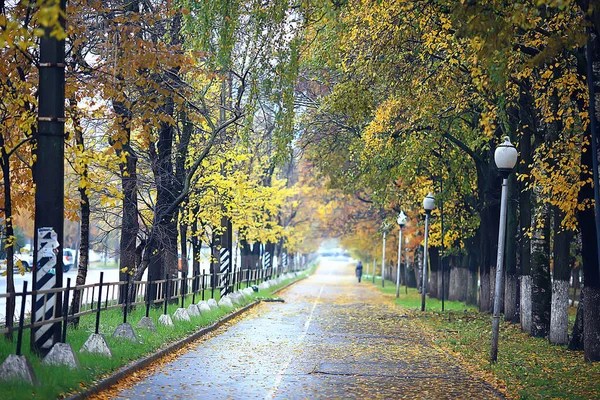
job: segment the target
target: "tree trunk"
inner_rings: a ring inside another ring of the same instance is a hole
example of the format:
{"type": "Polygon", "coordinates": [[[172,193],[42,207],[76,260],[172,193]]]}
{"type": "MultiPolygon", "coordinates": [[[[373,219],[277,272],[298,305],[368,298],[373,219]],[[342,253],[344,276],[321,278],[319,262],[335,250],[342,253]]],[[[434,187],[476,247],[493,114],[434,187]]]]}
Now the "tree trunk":
{"type": "MultiPolygon", "coordinates": [[[[90,207],[89,198],[86,187],[79,187],[81,210],[80,232],[79,251],[79,255],[77,263],[78,267],[78,271],[76,281],[76,286],[85,285],[88,270],[89,254],[89,241],[90,219],[90,207]]],[[[71,305],[70,314],[76,314],[80,311],[81,295],[81,291],[74,290],[71,305]]],[[[75,129],[75,138],[76,144],[82,151],[86,150],[82,132],[79,125],[79,120],[74,121],[75,129]]],[[[82,166],[82,179],[87,182],[88,176],[88,165],[84,159],[82,166]]],[[[77,326],[79,322],[78,316],[72,322],[73,325],[77,326]]],[[[71,104],[75,104],[74,99],[71,104]]]]}
{"type": "MultiPolygon", "coordinates": [[[[597,239],[594,208],[586,207],[576,213],[582,240],[582,264],[584,283],[583,298],[584,357],[586,361],[600,361],[600,307],[598,307],[600,294],[600,280],[597,239]]],[[[591,124],[587,124],[583,139],[585,144],[582,148],[581,159],[582,169],[580,181],[585,182],[592,178],[593,164],[593,158],[598,154],[592,155],[591,146],[591,124]]],[[[580,188],[578,196],[578,203],[594,202],[594,194],[592,185],[586,183],[580,188]]],[[[587,76],[586,58],[580,54],[578,58],[578,72],[587,76]]],[[[600,21],[597,17],[597,9],[595,9],[592,20],[594,24],[594,39],[596,39],[600,28],[600,21]]],[[[590,117],[598,119],[600,100],[600,91],[595,89],[595,114],[590,117]]],[[[598,46],[594,46],[593,53],[593,72],[600,71],[597,64],[599,59],[598,46]]],[[[579,109],[583,112],[588,110],[585,103],[579,99],[578,104],[579,109]]],[[[600,77],[594,76],[594,87],[599,81],[600,77]]]]}
{"type": "Polygon", "coordinates": [[[565,215],[557,208],[553,206],[554,218],[554,229],[555,234],[553,252],[554,256],[553,271],[552,296],[550,330],[549,339],[552,344],[566,344],[568,341],[568,329],[569,279],[571,274],[570,257],[570,246],[573,232],[564,230],[561,226],[561,222],[565,215]]]}
{"type": "Polygon", "coordinates": [[[584,350],[584,337],[583,339],[584,331],[584,317],[583,313],[584,309],[584,303],[583,290],[580,294],[576,317],[572,332],[571,338],[568,345],[568,350],[584,350]]]}
{"type": "Polygon", "coordinates": [[[428,288],[428,293],[430,298],[438,298],[438,275],[440,258],[439,255],[439,249],[436,247],[429,247],[429,264],[430,268],[428,288]]]}
{"type": "Polygon", "coordinates": [[[408,252],[406,252],[406,264],[407,272],[405,280],[407,281],[407,286],[411,288],[417,288],[416,269],[416,265],[414,257],[412,263],[409,262],[408,257],[408,252]]]}
{"type": "MultiPolygon", "coordinates": [[[[177,248],[178,226],[178,208],[175,204],[175,200],[181,192],[181,184],[176,177],[173,162],[174,126],[170,120],[175,120],[175,103],[173,95],[169,93],[162,99],[163,103],[158,111],[163,117],[158,134],[158,139],[151,154],[152,167],[156,188],[156,199],[154,211],[154,217],[147,248],[145,251],[148,255],[148,277],[151,281],[163,279],[167,276],[173,279],[178,278],[178,255],[177,248]]],[[[176,13],[171,21],[169,34],[172,46],[178,46],[183,42],[180,35],[181,21],[181,13],[176,13]]],[[[173,67],[168,72],[171,79],[178,79],[179,73],[179,67],[173,67]]],[[[162,77],[157,77],[158,83],[162,85],[162,77]]]]}
{"type": "Polygon", "coordinates": [[[422,283],[423,261],[423,257],[422,259],[423,251],[422,246],[418,245],[415,249],[414,254],[414,258],[416,262],[416,265],[414,270],[417,288],[419,293],[422,293],[422,283]]]}
{"type": "MultiPolygon", "coordinates": [[[[192,266],[192,272],[194,277],[198,277],[202,275],[201,267],[200,263],[201,251],[201,241],[199,237],[198,228],[198,223],[195,217],[192,225],[192,229],[191,242],[193,255],[192,266]]],[[[193,282],[193,287],[194,293],[200,289],[202,276],[201,278],[196,278],[193,282]]],[[[196,212],[193,213],[196,214],[196,212]]]]}
{"type": "Polygon", "coordinates": [[[454,267],[454,257],[446,255],[444,258],[440,257],[440,269],[438,272],[438,291],[440,299],[442,298],[442,281],[444,288],[444,299],[446,300],[448,299],[450,279],[450,274],[454,267]],[[441,264],[443,261],[444,263],[443,280],[442,275],[441,264]]]}
{"type": "MultiPolygon", "coordinates": [[[[12,204],[9,157],[4,144],[4,139],[0,134],[0,150],[1,156],[0,160],[3,176],[4,198],[4,215],[6,244],[5,248],[7,265],[6,283],[7,281],[6,292],[9,296],[6,299],[5,324],[8,331],[5,335],[6,340],[13,340],[12,330],[14,323],[15,306],[16,302],[13,270],[14,266],[14,255],[15,241],[13,223],[12,204]]],[[[33,268],[36,266],[30,266],[33,268]]]]}
{"type": "Polygon", "coordinates": [[[187,236],[187,225],[184,223],[179,223],[179,235],[181,243],[180,242],[181,256],[181,270],[184,275],[189,275],[188,257],[187,236]]]}
{"type": "MultiPolygon", "coordinates": [[[[519,185],[519,223],[520,227],[519,240],[519,268],[521,273],[520,278],[520,313],[521,329],[526,332],[531,332],[531,245],[529,237],[527,233],[531,225],[531,190],[524,184],[519,185]]],[[[528,111],[530,108],[529,92],[527,90],[520,98],[520,109],[522,128],[522,133],[519,146],[522,162],[518,164],[518,173],[530,175],[531,153],[531,130],[530,126],[534,126],[528,111]]]]}
{"type": "MultiPolygon", "coordinates": [[[[119,269],[119,281],[125,281],[129,270],[135,268],[137,236],[139,231],[137,193],[137,156],[130,144],[131,136],[131,113],[122,102],[113,101],[113,107],[119,119],[120,137],[118,141],[120,145],[116,147],[118,156],[125,155],[125,161],[119,164],[123,197],[123,206],[119,252],[120,256],[119,269]]],[[[124,303],[124,286],[121,286],[119,292],[119,304],[124,303]]]]}
{"type": "Polygon", "coordinates": [[[468,254],[460,254],[460,265],[451,269],[449,281],[448,300],[451,301],[458,301],[465,302],[467,298],[467,294],[469,274],[468,265],[469,258],[468,254]]]}
{"type": "Polygon", "coordinates": [[[480,255],[479,250],[481,231],[479,228],[474,237],[467,241],[468,257],[467,264],[468,262],[468,278],[467,285],[466,304],[471,305],[478,305],[478,266],[480,263],[480,255]]]}
{"type": "Polygon", "coordinates": [[[531,295],[532,306],[531,311],[532,326],[531,327],[531,335],[535,337],[545,337],[549,334],[551,299],[550,266],[549,258],[550,250],[550,220],[549,205],[543,202],[541,198],[541,187],[535,187],[534,192],[536,205],[532,220],[531,253],[531,274],[532,278],[531,295]]]}
{"type": "Polygon", "coordinates": [[[481,251],[480,253],[482,258],[480,264],[480,272],[479,277],[480,283],[479,310],[482,312],[489,312],[489,305],[491,301],[492,297],[490,296],[491,292],[490,283],[489,244],[486,231],[486,235],[482,235],[481,244],[481,251]]]}

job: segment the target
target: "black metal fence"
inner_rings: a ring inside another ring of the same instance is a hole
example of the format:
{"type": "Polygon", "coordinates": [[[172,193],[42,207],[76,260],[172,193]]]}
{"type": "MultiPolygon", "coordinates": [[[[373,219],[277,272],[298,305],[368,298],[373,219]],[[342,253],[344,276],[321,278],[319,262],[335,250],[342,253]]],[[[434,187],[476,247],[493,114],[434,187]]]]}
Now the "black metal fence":
{"type": "Polygon", "coordinates": [[[98,333],[101,312],[113,309],[123,309],[124,322],[127,322],[127,314],[131,307],[145,305],[147,317],[151,306],[164,305],[165,313],[169,303],[179,302],[183,308],[189,300],[195,304],[199,300],[215,299],[215,293],[221,298],[221,293],[226,294],[254,285],[290,272],[295,272],[304,269],[304,262],[296,265],[277,268],[249,269],[226,273],[206,273],[204,269],[201,274],[190,276],[184,273],[181,277],[150,281],[131,281],[129,277],[126,281],[104,282],[104,272],[100,272],[100,282],[71,287],[71,278],[67,279],[66,287],[46,290],[28,290],[26,280],[20,293],[0,294],[0,298],[8,301],[11,297],[16,300],[12,326],[0,326],[0,334],[17,332],[17,355],[21,355],[22,336],[24,330],[44,325],[62,323],[62,342],[66,340],[66,328],[69,323],[85,315],[96,313],[96,333],[98,333]],[[61,310],[54,306],[47,314],[46,305],[51,296],[60,296],[63,305],[61,310]],[[29,297],[33,308],[39,302],[41,311],[36,311],[36,321],[26,316],[26,306],[29,297]],[[79,307],[70,307],[74,292],[79,294],[79,307]],[[120,297],[126,301],[119,301],[120,297]]]}

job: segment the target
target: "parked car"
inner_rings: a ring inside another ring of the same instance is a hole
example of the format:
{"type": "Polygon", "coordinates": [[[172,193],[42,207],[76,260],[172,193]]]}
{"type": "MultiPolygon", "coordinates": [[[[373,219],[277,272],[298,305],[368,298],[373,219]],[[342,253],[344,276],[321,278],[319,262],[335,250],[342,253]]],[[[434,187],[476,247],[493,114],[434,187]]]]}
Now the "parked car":
{"type": "Polygon", "coordinates": [[[26,271],[30,272],[34,263],[33,260],[33,254],[28,252],[20,252],[15,254],[15,261],[20,260],[22,264],[26,271]]]}
{"type": "MultiPolygon", "coordinates": [[[[29,272],[32,270],[33,260],[33,255],[29,253],[25,252],[18,252],[14,254],[14,258],[13,271],[18,273],[19,271],[18,261],[21,261],[21,264],[25,270],[25,271],[29,272]]],[[[0,260],[0,268],[4,270],[7,266],[7,262],[6,259],[2,259],[4,260],[0,260]]]]}
{"type": "Polygon", "coordinates": [[[75,251],[71,249],[67,248],[63,248],[63,272],[67,272],[73,267],[75,251]]]}

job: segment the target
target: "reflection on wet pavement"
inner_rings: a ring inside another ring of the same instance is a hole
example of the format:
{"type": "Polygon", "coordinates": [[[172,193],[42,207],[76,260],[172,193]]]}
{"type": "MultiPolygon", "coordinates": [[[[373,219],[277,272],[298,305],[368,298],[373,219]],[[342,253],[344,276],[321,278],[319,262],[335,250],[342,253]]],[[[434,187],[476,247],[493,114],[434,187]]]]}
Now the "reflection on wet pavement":
{"type": "Polygon", "coordinates": [[[182,356],[161,367],[144,379],[118,393],[117,399],[198,399],[211,398],[220,399],[407,398],[437,399],[474,398],[497,398],[502,396],[483,381],[470,375],[430,341],[402,312],[368,284],[358,284],[353,277],[354,267],[343,263],[323,262],[315,275],[293,286],[281,295],[286,303],[263,303],[239,322],[207,340],[203,341],[182,356]]]}

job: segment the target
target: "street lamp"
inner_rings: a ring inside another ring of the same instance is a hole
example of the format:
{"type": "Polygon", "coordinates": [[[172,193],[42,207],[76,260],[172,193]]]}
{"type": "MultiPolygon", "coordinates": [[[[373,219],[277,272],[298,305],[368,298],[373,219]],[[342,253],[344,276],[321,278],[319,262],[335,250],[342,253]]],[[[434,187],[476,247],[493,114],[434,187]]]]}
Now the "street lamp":
{"type": "Polygon", "coordinates": [[[409,239],[407,236],[405,239],[405,246],[404,250],[405,254],[405,284],[406,282],[405,289],[405,294],[408,294],[408,275],[409,277],[408,270],[408,260],[409,262],[408,253],[408,249],[409,239]]]}
{"type": "Polygon", "coordinates": [[[422,298],[421,311],[425,311],[426,296],[427,288],[427,279],[428,247],[428,237],[429,219],[431,212],[435,207],[435,198],[431,192],[423,199],[423,207],[425,211],[425,223],[424,252],[422,272],[422,298]]]}
{"type": "Polygon", "coordinates": [[[401,211],[397,219],[397,222],[400,228],[399,232],[398,249],[398,261],[397,265],[396,286],[396,298],[399,298],[400,285],[401,259],[402,251],[402,232],[405,225],[407,221],[407,217],[403,211],[401,211]]]}
{"type": "Polygon", "coordinates": [[[386,235],[387,231],[389,228],[389,224],[385,221],[382,225],[383,234],[382,255],[382,287],[385,287],[385,260],[386,240],[386,235]]]}
{"type": "Polygon", "coordinates": [[[495,283],[494,303],[492,325],[492,337],[490,361],[494,363],[497,359],[499,328],[500,306],[501,294],[503,290],[503,283],[502,279],[503,273],[504,252],[505,242],[507,205],[508,177],[516,165],[518,154],[514,145],[510,142],[509,137],[505,137],[504,142],[497,147],[494,154],[494,159],[497,167],[503,178],[502,184],[498,244],[495,283]]]}

